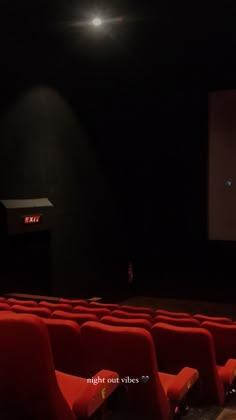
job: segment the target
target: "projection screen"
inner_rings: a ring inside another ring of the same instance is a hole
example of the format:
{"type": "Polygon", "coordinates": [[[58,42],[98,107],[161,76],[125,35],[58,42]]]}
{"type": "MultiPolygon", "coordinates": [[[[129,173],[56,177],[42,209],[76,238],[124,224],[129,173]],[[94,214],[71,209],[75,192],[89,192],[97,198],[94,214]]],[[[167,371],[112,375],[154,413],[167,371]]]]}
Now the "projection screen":
{"type": "Polygon", "coordinates": [[[208,93],[208,240],[219,240],[232,241],[236,240],[236,90],[227,90],[208,93]]]}

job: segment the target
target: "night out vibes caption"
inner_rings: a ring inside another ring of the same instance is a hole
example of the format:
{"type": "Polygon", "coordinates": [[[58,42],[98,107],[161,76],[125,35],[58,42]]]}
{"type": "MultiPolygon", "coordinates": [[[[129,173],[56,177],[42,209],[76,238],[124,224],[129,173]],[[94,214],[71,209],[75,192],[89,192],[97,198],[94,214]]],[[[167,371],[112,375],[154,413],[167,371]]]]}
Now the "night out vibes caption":
{"type": "Polygon", "coordinates": [[[87,383],[92,383],[93,385],[97,385],[103,383],[113,383],[126,384],[130,384],[147,383],[149,380],[150,379],[148,375],[143,375],[140,377],[133,378],[129,376],[127,376],[123,378],[103,378],[98,375],[98,376],[90,378],[87,379],[87,383]]]}

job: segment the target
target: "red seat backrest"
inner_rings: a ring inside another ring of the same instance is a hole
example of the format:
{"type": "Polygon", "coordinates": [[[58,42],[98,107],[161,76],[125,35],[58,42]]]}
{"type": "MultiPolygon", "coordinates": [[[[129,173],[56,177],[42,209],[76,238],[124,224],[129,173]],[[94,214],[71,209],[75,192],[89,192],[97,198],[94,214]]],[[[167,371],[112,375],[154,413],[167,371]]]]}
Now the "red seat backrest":
{"type": "Polygon", "coordinates": [[[132,318],[128,319],[124,318],[120,318],[111,316],[106,316],[101,318],[101,322],[108,325],[119,326],[135,327],[142,328],[146,329],[150,331],[152,326],[152,323],[145,319],[132,318]]]}
{"type": "Polygon", "coordinates": [[[13,305],[11,308],[11,310],[17,313],[33,314],[44,318],[48,318],[51,316],[51,312],[48,308],[40,307],[27,307],[19,305],[13,305]]]}
{"type": "Polygon", "coordinates": [[[217,322],[223,324],[232,324],[232,319],[225,317],[220,317],[208,316],[201,314],[197,314],[193,315],[194,318],[199,320],[201,323],[205,321],[217,322]]]}
{"type": "Polygon", "coordinates": [[[99,321],[99,319],[96,315],[88,313],[81,313],[83,314],[77,313],[73,313],[61,311],[54,311],[51,316],[51,318],[56,319],[61,319],[72,320],[76,322],[80,325],[81,325],[85,322],[90,321],[99,321]]]}
{"type": "Polygon", "coordinates": [[[134,319],[136,318],[141,319],[145,319],[152,323],[153,321],[153,320],[152,316],[146,313],[131,312],[127,312],[119,310],[116,310],[111,313],[111,315],[114,317],[130,319],[134,319]]]}
{"type": "Polygon", "coordinates": [[[210,333],[201,327],[196,328],[175,326],[163,323],[158,323],[153,325],[151,332],[155,343],[157,359],[160,371],[176,374],[185,366],[197,369],[199,373],[200,387],[196,389],[195,402],[208,403],[223,404],[224,400],[224,388],[220,380],[217,370],[216,363],[216,359],[213,339],[210,333]]]}
{"type": "Polygon", "coordinates": [[[236,325],[232,324],[233,325],[228,325],[207,321],[202,323],[201,327],[206,329],[212,334],[215,346],[217,364],[222,366],[226,363],[228,359],[233,358],[231,359],[236,359],[236,325]]]}
{"type": "Polygon", "coordinates": [[[45,301],[41,301],[39,304],[39,306],[47,308],[51,310],[51,311],[60,310],[67,311],[71,312],[73,308],[72,305],[63,303],[53,303],[45,301]]]}
{"type": "Polygon", "coordinates": [[[90,303],[89,304],[89,308],[105,308],[110,310],[111,311],[115,310],[120,308],[120,305],[118,304],[106,303],[92,302],[90,303]]]}
{"type": "Polygon", "coordinates": [[[88,307],[76,306],[73,311],[75,313],[79,313],[83,314],[84,313],[88,313],[96,315],[99,318],[106,316],[111,314],[111,311],[109,309],[105,308],[92,308],[88,307]]]}
{"type": "Polygon", "coordinates": [[[56,369],[62,372],[77,376],[83,376],[81,354],[81,339],[80,328],[76,322],[70,320],[54,319],[44,319],[44,321],[47,326],[51,343],[52,349],[55,368],[56,369]]]}
{"type": "Polygon", "coordinates": [[[2,302],[0,302],[0,311],[5,310],[11,310],[11,306],[6,303],[2,302]]]}
{"type": "Polygon", "coordinates": [[[9,315],[9,314],[13,316],[17,316],[16,317],[19,315],[15,312],[14,313],[11,309],[9,310],[1,310],[0,312],[0,316],[1,318],[8,317],[9,315]]]}
{"type": "Polygon", "coordinates": [[[171,316],[169,317],[183,318],[187,317],[188,318],[192,316],[188,313],[184,312],[178,312],[170,311],[159,309],[157,311],[156,309],[154,316],[158,315],[171,316]]]}
{"type": "Polygon", "coordinates": [[[32,300],[22,300],[13,298],[9,298],[7,301],[8,304],[11,305],[21,305],[31,307],[37,307],[37,305],[38,305],[36,301],[32,300]]]}
{"type": "Polygon", "coordinates": [[[102,368],[114,370],[119,373],[121,378],[126,379],[127,383],[129,403],[133,410],[148,417],[157,418],[160,420],[165,420],[170,418],[170,408],[158,375],[154,344],[150,332],[140,328],[126,327],[116,327],[93,322],[87,322],[81,326],[81,331],[83,354],[83,360],[86,372],[86,377],[91,377],[102,368]],[[150,378],[147,383],[143,383],[140,378],[144,375],[150,378]],[[127,381],[134,381],[133,383],[127,381]]]}
{"type": "Polygon", "coordinates": [[[136,313],[144,313],[148,314],[152,316],[154,315],[154,310],[148,307],[143,307],[127,305],[121,305],[120,308],[120,310],[127,312],[136,313]]]}
{"type": "Polygon", "coordinates": [[[83,299],[72,299],[60,298],[59,301],[59,303],[68,304],[73,306],[80,305],[84,306],[88,306],[88,301],[87,301],[83,299]]]}
{"type": "Polygon", "coordinates": [[[158,315],[154,318],[153,323],[163,322],[161,323],[167,323],[173,325],[187,327],[198,327],[200,326],[200,322],[196,319],[192,318],[188,317],[190,318],[184,317],[186,318],[176,318],[162,315],[158,315]]]}
{"type": "Polygon", "coordinates": [[[64,420],[75,420],[70,408],[63,396],[58,385],[55,374],[53,360],[47,328],[39,317],[31,315],[19,315],[9,312],[7,316],[0,318],[0,336],[5,338],[1,340],[0,370],[1,374],[0,387],[0,418],[12,420],[15,419],[24,420],[22,419],[47,420],[51,419],[64,420]]]}

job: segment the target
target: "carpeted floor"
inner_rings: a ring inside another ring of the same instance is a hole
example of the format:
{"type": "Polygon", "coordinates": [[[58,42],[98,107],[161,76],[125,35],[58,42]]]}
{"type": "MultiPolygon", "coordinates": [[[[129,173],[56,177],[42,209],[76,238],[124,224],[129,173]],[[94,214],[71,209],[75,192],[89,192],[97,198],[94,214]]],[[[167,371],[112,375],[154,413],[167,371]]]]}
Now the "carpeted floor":
{"type": "MultiPolygon", "coordinates": [[[[211,316],[224,316],[229,317],[236,321],[236,305],[224,303],[187,300],[181,300],[135,296],[119,302],[120,304],[124,304],[138,306],[146,306],[155,309],[162,309],[176,311],[187,312],[192,314],[197,313],[205,314],[211,316]]],[[[236,420],[236,395],[230,402],[226,403],[224,407],[217,407],[217,406],[197,408],[191,408],[186,416],[183,417],[184,420],[236,420]]]]}

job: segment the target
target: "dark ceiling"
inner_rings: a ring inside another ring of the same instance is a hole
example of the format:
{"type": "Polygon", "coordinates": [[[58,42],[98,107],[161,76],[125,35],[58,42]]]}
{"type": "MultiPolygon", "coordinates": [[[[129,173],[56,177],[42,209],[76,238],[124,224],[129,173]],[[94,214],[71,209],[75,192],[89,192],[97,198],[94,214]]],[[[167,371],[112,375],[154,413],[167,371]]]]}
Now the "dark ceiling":
{"type": "Polygon", "coordinates": [[[125,82],[129,85],[136,82],[146,83],[148,78],[150,84],[159,85],[162,78],[172,83],[181,80],[193,83],[200,79],[209,86],[232,79],[236,69],[235,60],[235,47],[236,39],[235,18],[236,6],[232,6],[233,2],[216,3],[212,1],[190,2],[178,2],[171,0],[163,2],[151,1],[135,2],[129,1],[105,2],[91,2],[75,0],[65,1],[40,0],[34,1],[24,0],[20,1],[5,0],[1,1],[1,56],[2,68],[6,75],[17,75],[24,80],[37,73],[46,77],[51,73],[51,78],[62,82],[65,77],[67,83],[81,80],[84,87],[84,77],[92,86],[99,87],[99,82],[109,88],[119,81],[125,82]],[[103,16],[122,17],[122,21],[118,23],[108,24],[105,29],[96,31],[83,27],[76,27],[75,22],[85,22],[94,12],[102,10],[103,16]]]}

